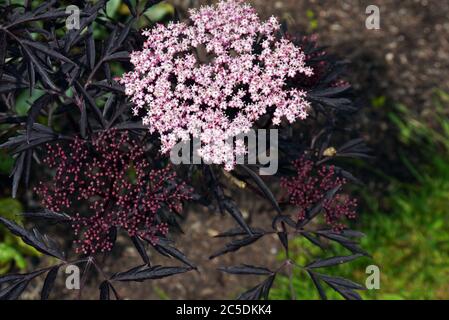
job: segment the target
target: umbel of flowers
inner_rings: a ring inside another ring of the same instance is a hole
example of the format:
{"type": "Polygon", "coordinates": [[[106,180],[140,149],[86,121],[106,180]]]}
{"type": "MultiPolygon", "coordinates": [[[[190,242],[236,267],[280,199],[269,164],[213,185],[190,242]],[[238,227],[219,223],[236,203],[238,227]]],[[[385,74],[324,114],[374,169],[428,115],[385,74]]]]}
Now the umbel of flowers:
{"type": "Polygon", "coordinates": [[[201,139],[202,145],[198,153],[206,162],[223,165],[229,170],[234,167],[235,157],[245,154],[244,140],[237,138],[234,146],[225,142],[246,132],[264,115],[269,114],[274,125],[279,125],[284,118],[291,123],[298,119],[306,119],[310,107],[305,89],[292,85],[290,79],[307,78],[313,76],[313,70],[306,65],[304,51],[287,39],[278,37],[280,26],[275,16],[265,22],[261,21],[253,8],[239,0],[226,0],[214,5],[190,11],[190,21],[157,26],[143,33],[147,38],[142,51],[131,53],[131,60],[135,70],[124,75],[120,82],[126,86],[126,92],[134,104],[133,110],[136,115],[141,114],[150,131],[160,134],[163,153],[169,152],[175,144],[193,137],[201,139]]]}
{"type": "Polygon", "coordinates": [[[297,217],[299,221],[303,221],[306,217],[306,211],[312,207],[322,202],[322,209],[324,213],[325,222],[336,232],[343,230],[346,226],[341,222],[345,219],[356,219],[357,200],[341,192],[341,188],[347,183],[346,179],[340,177],[336,175],[334,167],[322,165],[317,167],[314,166],[314,162],[303,157],[293,163],[296,170],[296,175],[292,177],[283,177],[281,181],[281,186],[288,194],[289,203],[294,206],[297,211],[297,217]],[[328,193],[334,191],[335,195],[327,198],[328,193]]]}
{"type": "Polygon", "coordinates": [[[165,235],[168,230],[166,224],[156,221],[157,211],[163,208],[180,212],[183,200],[189,199],[185,184],[176,182],[176,174],[168,167],[161,169],[153,169],[144,152],[144,148],[131,138],[127,132],[121,132],[114,129],[100,133],[91,143],[84,140],[77,139],[68,145],[57,144],[53,146],[49,145],[44,162],[51,168],[55,169],[55,177],[49,182],[40,184],[36,190],[42,199],[44,207],[55,212],[67,212],[72,218],[72,226],[79,237],[75,242],[78,252],[86,254],[108,251],[113,247],[113,228],[122,228],[131,236],[138,236],[151,242],[155,241],[157,235],[165,235]]]}

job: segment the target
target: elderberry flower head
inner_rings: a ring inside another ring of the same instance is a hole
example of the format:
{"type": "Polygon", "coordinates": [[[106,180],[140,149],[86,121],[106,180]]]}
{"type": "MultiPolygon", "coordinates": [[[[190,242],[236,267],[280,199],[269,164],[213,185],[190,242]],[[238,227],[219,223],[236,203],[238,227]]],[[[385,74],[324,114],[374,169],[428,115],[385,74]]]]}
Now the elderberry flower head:
{"type": "Polygon", "coordinates": [[[207,163],[224,164],[226,169],[231,170],[235,163],[235,157],[244,155],[246,150],[243,140],[237,135],[247,133],[261,116],[270,114],[274,125],[279,125],[284,117],[291,124],[297,119],[306,119],[310,107],[305,90],[288,84],[290,80],[314,75],[312,69],[306,66],[304,52],[289,39],[275,37],[281,26],[274,16],[266,22],[261,21],[253,8],[239,0],[225,0],[214,6],[206,6],[190,11],[190,22],[171,23],[166,26],[161,24],[143,33],[147,38],[142,51],[132,53],[130,58],[135,70],[124,75],[120,82],[125,85],[127,95],[132,98],[134,115],[143,114],[143,123],[149,126],[149,131],[160,133],[163,153],[169,152],[179,141],[186,141],[192,137],[199,138],[202,145],[198,152],[207,163]],[[229,143],[235,136],[237,140],[234,146],[229,143]]]}
{"type": "Polygon", "coordinates": [[[334,196],[327,199],[326,195],[334,189],[340,190],[347,182],[344,178],[337,177],[334,166],[327,166],[323,165],[316,169],[313,162],[304,158],[301,158],[293,163],[296,170],[296,176],[287,178],[282,178],[281,185],[287,192],[290,204],[294,205],[298,209],[297,217],[299,221],[306,219],[306,211],[323,200],[322,206],[326,223],[336,231],[341,231],[345,226],[341,221],[343,218],[354,219],[356,215],[357,200],[352,198],[348,195],[338,191],[334,196]]]}
{"type": "Polygon", "coordinates": [[[176,174],[168,167],[161,169],[152,169],[150,163],[145,156],[143,147],[131,138],[127,132],[120,132],[113,129],[101,133],[90,142],[78,138],[68,145],[57,144],[53,146],[49,145],[44,163],[56,171],[53,179],[46,183],[40,183],[36,190],[46,208],[55,212],[66,212],[71,216],[74,233],[80,238],[74,242],[77,252],[87,254],[109,251],[113,245],[111,237],[114,228],[122,228],[131,236],[138,236],[154,243],[159,235],[164,235],[168,232],[167,225],[158,221],[156,216],[159,209],[163,208],[180,212],[183,200],[189,199],[185,184],[176,182],[176,174]]]}

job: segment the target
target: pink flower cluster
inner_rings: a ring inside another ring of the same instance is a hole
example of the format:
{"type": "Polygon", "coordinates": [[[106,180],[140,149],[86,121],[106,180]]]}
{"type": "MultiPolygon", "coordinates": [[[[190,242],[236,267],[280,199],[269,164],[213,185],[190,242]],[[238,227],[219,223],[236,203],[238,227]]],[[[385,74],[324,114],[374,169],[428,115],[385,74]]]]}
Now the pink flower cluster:
{"type": "Polygon", "coordinates": [[[262,23],[254,9],[240,0],[226,0],[217,4],[190,11],[190,23],[171,23],[166,26],[160,25],[143,33],[147,38],[142,51],[131,53],[131,61],[135,68],[120,80],[134,104],[133,110],[136,116],[143,111],[143,123],[149,126],[150,131],[160,133],[163,153],[170,151],[176,143],[195,137],[201,140],[200,156],[209,163],[222,164],[229,170],[233,168],[235,156],[243,155],[246,151],[243,140],[236,136],[248,132],[262,115],[272,112],[272,123],[278,126],[284,117],[291,123],[298,119],[305,119],[310,106],[305,91],[288,85],[288,81],[299,76],[310,77],[313,73],[312,69],[306,66],[304,52],[287,39],[279,39],[275,36],[281,27],[275,17],[262,23]],[[235,145],[228,142],[237,137],[235,145]]]}
{"type": "MultiPolygon", "coordinates": [[[[281,187],[287,190],[290,203],[299,209],[298,214],[299,221],[305,219],[306,210],[317,204],[324,199],[327,193],[337,187],[341,187],[346,184],[346,180],[336,176],[334,166],[322,166],[318,168],[314,168],[314,162],[301,158],[293,163],[298,174],[294,177],[288,178],[283,178],[281,182],[281,187]]],[[[324,216],[327,224],[331,226],[336,231],[342,230],[345,226],[341,221],[342,218],[353,219],[356,217],[357,200],[349,197],[348,195],[338,192],[334,197],[324,201],[323,206],[324,216]]]]}
{"type": "Polygon", "coordinates": [[[75,235],[81,236],[75,243],[77,252],[87,254],[109,251],[112,247],[113,241],[110,236],[111,228],[122,228],[131,236],[137,235],[149,241],[155,241],[156,234],[167,234],[167,225],[156,220],[157,211],[163,207],[180,212],[183,200],[189,199],[185,185],[176,181],[176,174],[167,167],[159,170],[152,169],[144,153],[144,149],[125,132],[110,130],[101,133],[91,143],[78,139],[64,148],[59,144],[53,146],[49,145],[44,162],[51,168],[55,169],[55,177],[48,183],[40,183],[36,190],[46,208],[56,212],[65,212],[71,214],[75,235]]]}

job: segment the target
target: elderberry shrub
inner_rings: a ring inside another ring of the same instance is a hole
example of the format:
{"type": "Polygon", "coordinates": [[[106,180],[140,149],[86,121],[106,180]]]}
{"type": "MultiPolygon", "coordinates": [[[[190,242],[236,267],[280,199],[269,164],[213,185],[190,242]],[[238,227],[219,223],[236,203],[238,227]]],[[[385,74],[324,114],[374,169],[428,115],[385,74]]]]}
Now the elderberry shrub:
{"type": "Polygon", "coordinates": [[[34,228],[29,230],[0,216],[0,221],[6,228],[45,255],[56,258],[57,264],[24,274],[10,274],[0,277],[0,299],[18,299],[34,277],[46,275],[41,297],[48,299],[60,268],[70,264],[96,269],[101,280],[100,299],[122,298],[114,286],[117,282],[153,280],[195,270],[196,266],[175,246],[171,231],[180,227],[179,217],[188,203],[196,203],[229,214],[237,226],[217,236],[228,240],[223,249],[210,255],[211,259],[236,251],[269,235],[276,235],[286,252],[286,260],[277,266],[254,266],[245,264],[220,268],[224,273],[265,276],[260,284],[239,296],[240,299],[266,299],[278,273],[286,273],[292,278],[294,268],[300,268],[308,274],[322,297],[324,283],[348,299],[359,299],[358,289],[364,288],[349,280],[316,272],[316,269],[348,262],[366,254],[355,241],[363,234],[348,228],[346,220],[355,218],[357,203],[345,189],[345,184],[358,181],[336,160],[347,157],[365,157],[368,150],[361,139],[346,140],[345,127],[357,108],[351,103],[351,87],[341,78],[345,66],[317,45],[314,37],[296,36],[289,33],[275,17],[263,23],[252,7],[239,0],[229,0],[191,11],[188,19],[153,26],[143,32],[137,28],[143,12],[160,1],[143,1],[137,6],[126,0],[130,16],[113,19],[105,13],[106,0],[80,3],[80,29],[65,30],[66,8],[57,1],[48,1],[36,7],[29,0],[22,5],[0,4],[0,60],[1,136],[10,136],[0,147],[8,149],[16,158],[12,174],[12,196],[17,197],[20,182],[40,200],[41,209],[23,214],[30,219],[40,219],[45,231],[54,231],[56,226],[72,236],[58,242],[34,228]],[[244,140],[237,139],[235,147],[228,147],[224,141],[252,129],[279,129],[279,170],[275,175],[262,177],[254,170],[260,166],[237,164],[234,158],[247,152],[244,140]],[[245,184],[249,196],[254,194],[272,205],[273,218],[271,231],[254,228],[244,218],[235,200],[230,197],[224,180],[230,177],[245,184]],[[337,242],[351,253],[346,256],[318,259],[302,267],[289,259],[289,241],[296,237],[303,237],[326,250],[325,241],[337,242]],[[118,231],[126,234],[142,259],[142,265],[111,275],[104,271],[101,257],[115,251],[118,231]],[[198,154],[210,164],[171,165],[168,156],[175,143],[198,137],[203,144],[198,154]],[[180,263],[170,266],[152,265],[147,252],[151,249],[180,263]],[[23,93],[35,97],[25,117],[17,113],[15,103],[23,93]],[[103,30],[106,37],[96,36],[94,27],[103,30]],[[116,70],[126,70],[122,76],[116,70]]]}

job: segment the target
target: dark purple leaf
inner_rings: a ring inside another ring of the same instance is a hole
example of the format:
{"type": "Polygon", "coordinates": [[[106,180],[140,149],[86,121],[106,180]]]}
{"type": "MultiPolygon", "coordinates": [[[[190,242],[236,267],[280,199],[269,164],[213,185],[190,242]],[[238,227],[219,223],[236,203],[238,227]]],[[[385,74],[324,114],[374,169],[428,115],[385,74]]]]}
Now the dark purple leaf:
{"type": "Polygon", "coordinates": [[[278,232],[277,234],[286,252],[288,253],[289,249],[288,248],[288,236],[287,232],[278,232]]]}
{"type": "Polygon", "coordinates": [[[131,239],[135,247],[145,264],[150,264],[150,261],[143,242],[138,236],[132,236],[131,239]]]}
{"type": "Polygon", "coordinates": [[[209,260],[210,259],[214,259],[214,258],[230,252],[234,252],[238,250],[243,247],[247,246],[255,242],[263,236],[260,234],[253,234],[252,236],[248,236],[244,238],[235,240],[230,243],[226,244],[224,248],[210,256],[209,260]]]}
{"type": "Polygon", "coordinates": [[[315,273],[319,278],[329,284],[333,284],[341,287],[345,287],[349,289],[361,290],[365,290],[366,288],[359,284],[344,278],[332,276],[325,275],[321,274],[317,274],[315,273]]]}
{"type": "Polygon", "coordinates": [[[31,47],[45,53],[46,54],[55,58],[74,65],[76,63],[62,54],[39,42],[35,41],[31,41],[24,39],[20,39],[20,42],[24,45],[31,47]]]}
{"type": "Polygon", "coordinates": [[[345,92],[349,90],[352,87],[350,86],[343,86],[339,87],[332,87],[324,89],[321,89],[315,90],[308,94],[311,95],[313,97],[332,97],[345,92]]]}
{"type": "MultiPolygon", "coordinates": [[[[239,227],[237,227],[235,228],[234,228],[222,233],[215,236],[217,238],[225,237],[244,236],[248,233],[239,227]]],[[[254,234],[258,234],[262,235],[266,233],[263,229],[255,228],[251,228],[252,233],[254,234]]]]}
{"type": "Polygon", "coordinates": [[[129,60],[129,52],[125,51],[120,51],[107,56],[103,59],[104,62],[116,60],[129,60]]]}
{"type": "Polygon", "coordinates": [[[9,283],[9,285],[0,290],[0,300],[15,300],[19,298],[28,285],[30,281],[34,278],[47,271],[49,269],[42,269],[37,271],[26,274],[18,274],[8,275],[0,277],[0,284],[9,283]]]}
{"type": "Polygon", "coordinates": [[[9,231],[15,235],[20,237],[25,243],[33,247],[37,250],[43,253],[57,258],[64,261],[64,256],[60,250],[54,247],[54,242],[48,238],[43,236],[34,229],[33,232],[29,232],[22,227],[13,222],[6,219],[0,216],[0,221],[9,231]]]}
{"type": "Polygon", "coordinates": [[[186,256],[180,251],[174,247],[170,245],[168,241],[162,238],[158,238],[160,239],[154,244],[152,244],[155,249],[160,253],[165,256],[172,257],[182,262],[190,267],[196,270],[196,266],[188,260],[186,256]]]}
{"type": "Polygon", "coordinates": [[[89,34],[86,38],[86,54],[88,63],[90,70],[93,70],[95,65],[95,57],[96,53],[95,48],[95,42],[93,32],[93,28],[90,24],[88,30],[89,34]]]}
{"type": "Polygon", "coordinates": [[[31,63],[33,63],[33,64],[41,78],[42,82],[50,88],[56,91],[58,90],[58,89],[51,79],[44,67],[43,67],[41,63],[31,50],[30,48],[23,44],[22,47],[31,63]]]}
{"type": "Polygon", "coordinates": [[[280,214],[282,214],[282,212],[276,199],[271,191],[262,179],[252,170],[244,165],[240,165],[240,166],[246,173],[250,175],[250,176],[254,181],[263,193],[271,203],[276,211],[280,214]]]}
{"type": "Polygon", "coordinates": [[[112,276],[111,280],[120,281],[135,281],[140,282],[146,280],[153,280],[171,276],[178,274],[184,273],[193,269],[189,267],[172,267],[154,266],[152,267],[145,265],[144,266],[132,269],[124,272],[118,273],[112,276]]]}
{"type": "Polygon", "coordinates": [[[0,291],[0,300],[17,300],[29,284],[29,280],[28,279],[24,279],[17,282],[0,291]]]}
{"type": "Polygon", "coordinates": [[[81,93],[84,98],[85,105],[89,105],[92,110],[93,111],[95,116],[98,121],[102,126],[104,129],[106,126],[106,122],[104,118],[103,117],[102,113],[98,107],[93,97],[85,90],[83,86],[80,85],[78,81],[74,81],[74,84],[77,91],[81,93]]]}
{"type": "Polygon", "coordinates": [[[27,141],[29,144],[33,125],[42,108],[46,107],[52,100],[52,96],[47,94],[44,94],[35,101],[31,106],[29,111],[28,112],[28,116],[26,125],[27,137],[27,141]]]}
{"type": "Polygon", "coordinates": [[[221,271],[230,274],[245,275],[270,275],[274,273],[270,270],[264,267],[260,267],[248,265],[244,264],[244,265],[239,266],[225,267],[221,267],[217,269],[221,271]]]}
{"type": "Polygon", "coordinates": [[[320,282],[320,281],[314,273],[310,271],[308,271],[308,273],[312,280],[319,294],[321,299],[323,300],[327,300],[327,296],[320,282]]]}
{"type": "Polygon", "coordinates": [[[16,198],[18,188],[20,180],[21,180],[23,171],[26,154],[24,151],[17,156],[14,167],[12,173],[13,178],[12,191],[12,198],[16,198]]]}
{"type": "Polygon", "coordinates": [[[100,294],[100,300],[110,300],[110,293],[109,286],[109,282],[106,280],[101,283],[99,288],[100,294]]]}
{"type": "Polygon", "coordinates": [[[274,281],[276,275],[274,274],[266,279],[265,281],[253,288],[243,293],[237,297],[237,300],[259,300],[263,298],[268,299],[269,292],[274,281]]]}
{"type": "Polygon", "coordinates": [[[21,215],[27,218],[37,218],[47,220],[51,220],[59,222],[69,222],[71,218],[70,217],[70,216],[64,213],[58,213],[45,209],[43,210],[45,211],[37,212],[26,212],[21,215]]]}
{"type": "Polygon", "coordinates": [[[243,216],[238,207],[233,200],[229,199],[222,200],[222,204],[224,208],[249,235],[253,235],[250,228],[247,224],[243,217],[243,216]]]}
{"type": "Polygon", "coordinates": [[[54,283],[56,279],[60,266],[61,265],[58,265],[51,268],[46,277],[44,283],[41,293],[41,300],[48,300],[50,292],[51,292],[54,286],[54,283]]]}
{"type": "Polygon", "coordinates": [[[6,32],[2,30],[0,30],[0,79],[1,79],[3,74],[5,62],[7,47],[6,36],[6,32]]]}
{"type": "Polygon", "coordinates": [[[311,268],[311,269],[315,268],[319,268],[333,266],[346,263],[347,262],[354,260],[362,256],[361,254],[353,254],[355,255],[345,256],[340,256],[328,258],[326,259],[318,260],[306,266],[306,268],[311,268]]]}

